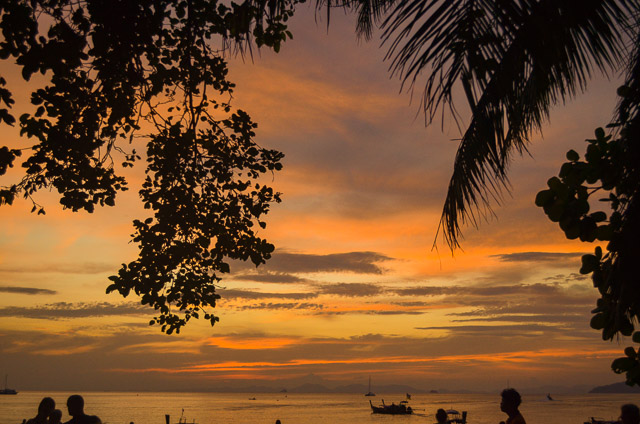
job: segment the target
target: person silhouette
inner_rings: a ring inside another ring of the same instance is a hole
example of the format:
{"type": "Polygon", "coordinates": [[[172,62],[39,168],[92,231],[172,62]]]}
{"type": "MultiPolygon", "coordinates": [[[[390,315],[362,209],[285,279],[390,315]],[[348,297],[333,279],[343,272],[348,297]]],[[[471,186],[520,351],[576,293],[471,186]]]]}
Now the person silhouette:
{"type": "Polygon", "coordinates": [[[84,399],[79,395],[73,395],[68,398],[67,403],[68,412],[73,418],[64,424],[102,424],[102,423],[99,417],[92,415],[88,415],[84,413],[84,399]]]}
{"type": "Polygon", "coordinates": [[[521,396],[515,389],[509,388],[502,391],[501,395],[502,399],[500,406],[501,411],[507,414],[508,416],[506,423],[504,421],[500,424],[526,424],[526,423],[524,418],[518,409],[521,403],[521,396]]]}
{"type": "Polygon", "coordinates": [[[62,415],[62,411],[58,409],[54,409],[49,416],[49,419],[48,424],[61,424],[62,415]]]}
{"type": "Polygon", "coordinates": [[[55,401],[50,397],[44,397],[41,401],[38,407],[38,411],[37,415],[33,418],[26,421],[26,424],[48,424],[48,419],[51,413],[55,408],[55,401]]]}
{"type": "Polygon", "coordinates": [[[437,422],[437,424],[446,424],[448,421],[448,415],[446,411],[444,409],[440,408],[441,409],[438,409],[435,415],[437,422]]]}
{"type": "Polygon", "coordinates": [[[621,411],[620,420],[622,424],[640,424],[640,409],[634,404],[625,404],[621,406],[621,411]]]}

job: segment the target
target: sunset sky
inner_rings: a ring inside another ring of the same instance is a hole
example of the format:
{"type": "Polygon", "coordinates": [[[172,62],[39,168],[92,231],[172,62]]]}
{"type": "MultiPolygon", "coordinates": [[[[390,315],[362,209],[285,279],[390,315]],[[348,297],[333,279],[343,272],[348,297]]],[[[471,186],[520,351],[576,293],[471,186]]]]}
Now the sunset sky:
{"type": "MultiPolygon", "coordinates": [[[[353,19],[334,12],[328,32],[324,16],[303,5],[292,21],[293,40],[286,43],[279,54],[264,50],[252,60],[232,59],[229,78],[237,84],[233,105],[248,112],[258,124],[257,143],[285,152],[284,170],[276,174],[272,185],[283,194],[283,203],[273,206],[264,235],[277,246],[273,258],[263,268],[234,262],[231,275],[220,283],[219,323],[213,329],[205,322],[192,322],[178,335],[167,336],[147,323],[153,315],[136,299],[104,294],[108,276],[137,255],[136,246],[129,242],[133,219],[146,217],[136,195],[144,162],[130,177],[131,190],[118,198],[117,205],[91,214],[63,211],[52,193],[38,193],[37,200],[47,208],[45,217],[29,213],[32,204],[22,201],[0,210],[0,374],[9,374],[9,386],[19,390],[205,390],[227,386],[272,385],[285,386],[312,374],[332,384],[366,384],[370,375],[376,384],[406,384],[426,389],[495,391],[509,383],[516,388],[529,389],[548,384],[566,386],[605,384],[624,380],[610,371],[610,362],[621,354],[626,343],[606,342],[588,324],[597,294],[589,278],[578,274],[581,254],[594,249],[591,245],[568,241],[534,204],[535,194],[556,174],[569,148],[582,153],[595,128],[606,125],[612,115],[619,78],[594,77],[586,94],[553,109],[549,125],[531,140],[531,156],[515,157],[509,172],[513,189],[495,209],[496,217],[481,223],[480,228],[466,227],[463,248],[452,255],[445,244],[432,247],[460,132],[448,115],[425,128],[418,102],[389,73],[379,41],[357,42],[353,19]]],[[[26,88],[14,70],[2,62],[0,72],[12,87],[26,88]]],[[[2,145],[25,146],[12,129],[2,126],[2,145]]]]}

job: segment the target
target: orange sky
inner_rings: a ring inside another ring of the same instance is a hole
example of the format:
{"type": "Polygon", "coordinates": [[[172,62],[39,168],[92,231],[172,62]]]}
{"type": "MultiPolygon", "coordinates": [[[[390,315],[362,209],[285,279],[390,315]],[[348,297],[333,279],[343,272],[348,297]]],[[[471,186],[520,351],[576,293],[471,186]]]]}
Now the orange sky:
{"type": "MultiPolygon", "coordinates": [[[[293,37],[278,54],[265,51],[251,63],[232,59],[230,77],[237,85],[233,105],[247,111],[259,125],[257,139],[261,145],[285,152],[284,168],[272,183],[283,195],[283,203],[272,207],[265,236],[278,247],[273,259],[263,268],[234,263],[231,276],[221,282],[220,322],[213,328],[196,321],[179,335],[166,336],[147,324],[151,313],[137,304],[137,299],[104,294],[108,277],[137,253],[130,241],[131,221],[144,213],[137,200],[135,186],[140,174],[131,174],[132,190],[120,196],[116,207],[87,214],[61,210],[54,195],[39,193],[38,200],[47,207],[47,216],[29,215],[30,205],[23,201],[0,209],[0,372],[10,374],[10,385],[22,390],[57,389],[205,390],[224,385],[248,386],[263,381],[282,386],[311,379],[327,385],[366,383],[370,374],[377,383],[409,384],[426,389],[498,390],[507,383],[528,390],[544,385],[587,387],[622,380],[610,371],[609,364],[625,346],[603,341],[588,324],[596,296],[589,279],[577,274],[581,254],[593,247],[568,241],[532,202],[537,192],[556,174],[567,150],[585,151],[583,140],[610,119],[618,83],[596,78],[586,93],[568,105],[555,107],[543,137],[533,137],[530,157],[516,158],[511,168],[512,192],[496,210],[497,218],[465,230],[464,248],[452,257],[444,244],[431,251],[459,134],[450,119],[426,128],[408,94],[400,91],[399,81],[389,78],[378,41],[357,43],[351,19],[335,14],[328,34],[321,16],[316,24],[311,10],[302,9],[292,24],[293,37]]],[[[7,64],[1,65],[8,81],[24,88],[7,64]]],[[[13,130],[4,132],[3,144],[21,145],[13,130]]]]}

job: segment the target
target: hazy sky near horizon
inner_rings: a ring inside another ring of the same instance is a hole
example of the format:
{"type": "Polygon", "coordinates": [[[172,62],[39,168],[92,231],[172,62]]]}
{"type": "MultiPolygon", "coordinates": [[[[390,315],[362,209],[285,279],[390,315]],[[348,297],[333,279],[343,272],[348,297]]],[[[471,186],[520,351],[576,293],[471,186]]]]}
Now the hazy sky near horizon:
{"type": "MultiPolygon", "coordinates": [[[[294,39],[285,43],[279,55],[266,50],[252,60],[231,59],[229,78],[237,84],[233,105],[247,111],[258,124],[257,142],[285,152],[284,170],[276,174],[272,185],[283,194],[283,203],[273,206],[264,235],[278,248],[273,257],[263,268],[234,262],[231,275],[222,281],[221,300],[215,311],[221,320],[213,329],[205,322],[191,322],[181,334],[168,336],[147,324],[153,314],[139,304],[138,298],[104,294],[109,276],[138,253],[130,239],[132,219],[145,217],[135,189],[144,164],[130,178],[132,189],[118,198],[116,207],[85,214],[61,210],[54,195],[42,193],[36,197],[48,209],[45,217],[28,213],[32,206],[23,201],[0,209],[0,374],[9,373],[10,386],[20,390],[202,390],[223,385],[246,386],[300,378],[312,373],[337,384],[366,383],[369,376],[379,383],[409,384],[421,388],[496,390],[509,383],[518,389],[550,384],[563,386],[604,384],[623,380],[610,371],[610,362],[621,354],[625,344],[605,342],[588,325],[597,294],[589,278],[578,274],[581,254],[594,249],[591,245],[568,241],[533,203],[535,195],[558,170],[569,148],[582,153],[595,128],[606,125],[612,114],[618,81],[595,76],[585,94],[553,109],[550,124],[531,139],[531,156],[515,157],[509,172],[513,190],[495,210],[497,217],[465,229],[462,249],[452,256],[444,244],[432,247],[460,133],[450,116],[425,128],[417,103],[388,72],[378,40],[357,42],[353,19],[334,12],[328,32],[322,17],[303,5],[291,23],[294,39]]],[[[25,143],[3,127],[3,145],[25,143]]],[[[0,72],[11,83],[25,86],[1,63],[0,72]]]]}

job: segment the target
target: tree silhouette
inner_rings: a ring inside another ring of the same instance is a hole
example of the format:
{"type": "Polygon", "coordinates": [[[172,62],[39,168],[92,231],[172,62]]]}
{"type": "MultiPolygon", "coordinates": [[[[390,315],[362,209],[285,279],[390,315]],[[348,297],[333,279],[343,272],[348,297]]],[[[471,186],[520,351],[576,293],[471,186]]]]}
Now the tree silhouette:
{"type": "Polygon", "coordinates": [[[607,74],[621,69],[629,55],[626,43],[640,8],[640,2],[633,0],[349,0],[343,1],[317,0],[318,8],[344,7],[358,15],[356,33],[365,38],[371,38],[373,27],[380,26],[391,70],[410,89],[420,88],[423,74],[425,79],[421,100],[427,125],[446,107],[462,126],[453,91],[460,89],[465,95],[471,116],[460,140],[438,230],[452,249],[458,248],[462,228],[467,221],[476,226],[480,219],[492,213],[491,202],[500,203],[503,190],[509,188],[507,169],[513,154],[526,152],[531,131],[539,130],[548,118],[550,107],[586,89],[588,81],[594,70],[607,74]]]}
{"type": "MultiPolygon", "coordinates": [[[[114,206],[117,193],[127,189],[127,181],[117,172],[116,161],[129,168],[144,156],[147,173],[139,197],[152,215],[134,222],[133,240],[141,249],[137,260],[123,265],[106,291],[141,295],[141,302],[156,309],[157,316],[150,322],[168,333],[179,330],[193,317],[203,316],[213,325],[218,319],[211,311],[219,297],[214,287],[221,274],[229,272],[228,259],[250,260],[257,266],[269,258],[274,247],[257,234],[271,203],[280,201],[279,194],[260,180],[263,174],[280,170],[282,153],[260,147],[254,140],[256,125],[245,112],[231,108],[233,85],[228,79],[223,50],[247,51],[253,44],[277,49],[290,36],[285,23],[293,12],[294,0],[248,1],[230,5],[207,0],[29,0],[1,0],[0,5],[0,58],[16,62],[27,82],[36,71],[46,76],[48,85],[34,89],[30,97],[36,111],[19,116],[20,134],[34,142],[29,148],[0,147],[0,176],[25,152],[23,179],[0,190],[0,204],[11,204],[18,195],[33,201],[33,212],[45,213],[33,197],[39,189],[56,189],[64,208],[92,212],[95,206],[114,206]],[[139,137],[147,141],[145,155],[136,152],[135,144],[139,137]]],[[[4,78],[0,80],[0,121],[15,126],[16,120],[9,110],[15,102],[4,78]]]]}
{"type": "MultiPolygon", "coordinates": [[[[567,238],[607,242],[607,253],[598,246],[594,254],[584,255],[581,273],[590,274],[600,294],[591,324],[607,341],[621,335],[632,335],[635,342],[640,343],[640,332],[632,333],[640,318],[640,288],[637,263],[640,257],[640,150],[637,145],[640,135],[640,2],[632,0],[348,0],[341,2],[318,0],[318,7],[343,7],[358,14],[357,34],[369,39],[376,24],[382,28],[382,38],[388,46],[387,59],[391,60],[391,68],[412,90],[420,82],[422,73],[427,73],[422,99],[427,124],[432,121],[438,111],[448,106],[454,117],[458,117],[453,94],[457,87],[465,93],[471,116],[468,126],[463,128],[439,228],[452,250],[459,247],[462,227],[467,220],[476,226],[479,218],[491,212],[491,202],[500,202],[502,190],[508,187],[507,168],[513,153],[525,153],[531,132],[541,128],[547,118],[551,106],[585,90],[593,71],[609,74],[627,69],[626,83],[619,91],[621,100],[612,123],[613,133],[608,135],[599,128],[582,161],[578,152],[570,151],[558,177],[548,180],[549,188],[539,193],[536,200],[551,220],[559,223],[567,238]],[[590,212],[590,199],[602,194],[611,207],[610,215],[602,211],[590,212]]],[[[617,373],[626,372],[628,384],[640,384],[640,352],[628,346],[624,356],[611,365],[617,373]]]]}
{"type": "MultiPolygon", "coordinates": [[[[640,290],[637,267],[640,250],[638,243],[640,236],[640,150],[638,143],[640,135],[640,39],[635,42],[635,50],[624,85],[617,90],[621,98],[608,135],[602,127],[596,130],[594,139],[587,140],[588,147],[582,158],[574,149],[567,153],[568,162],[562,165],[558,176],[548,180],[548,189],[539,192],[536,198],[536,204],[543,208],[550,220],[557,222],[567,238],[590,242],[596,241],[606,243],[606,253],[599,245],[593,254],[583,255],[580,273],[591,274],[593,283],[600,295],[591,322],[591,327],[601,331],[604,340],[613,340],[617,335],[631,336],[634,343],[640,343],[640,331],[634,331],[640,317],[640,290]],[[592,207],[599,204],[609,205],[610,211],[591,211],[592,207]]],[[[612,368],[617,373],[625,373],[628,385],[640,384],[640,356],[638,350],[630,346],[625,349],[625,356],[612,362],[612,368]]]]}

